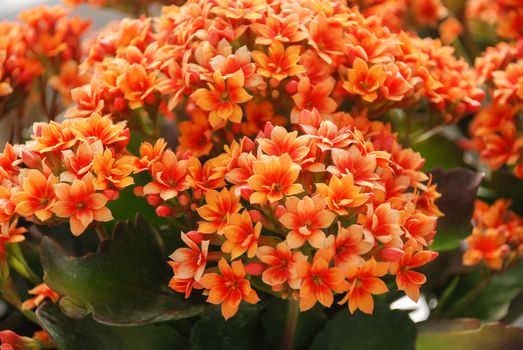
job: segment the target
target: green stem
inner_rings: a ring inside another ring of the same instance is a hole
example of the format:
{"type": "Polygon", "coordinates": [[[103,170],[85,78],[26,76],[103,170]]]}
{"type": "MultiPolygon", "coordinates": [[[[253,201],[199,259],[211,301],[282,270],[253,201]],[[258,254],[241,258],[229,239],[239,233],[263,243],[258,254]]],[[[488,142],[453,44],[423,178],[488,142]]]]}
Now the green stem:
{"type": "Polygon", "coordinates": [[[10,266],[20,274],[20,275],[34,283],[36,285],[42,283],[41,278],[32,270],[24,257],[22,252],[18,244],[13,243],[6,245],[8,253],[8,261],[10,266]]]}
{"type": "Polygon", "coordinates": [[[109,238],[109,236],[106,231],[102,223],[98,222],[96,222],[94,226],[94,228],[100,241],[108,240],[109,238]]]}
{"type": "Polygon", "coordinates": [[[283,343],[281,348],[284,350],[294,350],[294,342],[299,318],[300,310],[298,301],[289,296],[289,299],[287,313],[287,318],[285,326],[283,343]]]}

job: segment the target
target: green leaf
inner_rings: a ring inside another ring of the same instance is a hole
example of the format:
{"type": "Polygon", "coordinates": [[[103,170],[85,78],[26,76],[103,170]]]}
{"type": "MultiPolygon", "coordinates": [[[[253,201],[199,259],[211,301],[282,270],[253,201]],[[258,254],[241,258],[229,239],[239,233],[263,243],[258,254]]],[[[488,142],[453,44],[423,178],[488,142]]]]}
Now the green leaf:
{"type": "Polygon", "coordinates": [[[259,318],[262,307],[259,305],[253,305],[242,303],[237,314],[225,322],[219,306],[208,306],[194,326],[191,333],[192,350],[205,350],[209,349],[218,350],[238,350],[267,349],[267,346],[263,344],[263,337],[258,333],[262,328],[259,318]]]}
{"type": "Polygon", "coordinates": [[[424,141],[417,143],[412,146],[413,149],[421,154],[426,160],[423,169],[427,171],[438,168],[448,169],[458,167],[463,167],[465,164],[463,160],[463,153],[454,142],[445,137],[440,135],[436,135],[424,141]]]}
{"type": "Polygon", "coordinates": [[[449,300],[447,311],[451,317],[468,317],[477,318],[483,321],[496,321],[501,319],[507,314],[510,304],[523,290],[523,262],[514,267],[496,274],[487,282],[483,288],[479,288],[477,293],[466,303],[461,303],[462,307],[459,308],[453,307],[453,303],[457,303],[457,300],[463,300],[463,295],[470,295],[470,291],[479,283],[478,274],[469,274],[462,278],[457,288],[455,296],[449,300]]]}
{"type": "Polygon", "coordinates": [[[79,320],[73,320],[66,317],[55,304],[49,303],[45,303],[36,310],[37,316],[42,326],[51,336],[55,341],[60,350],[114,350],[118,349],[133,350],[149,350],[149,349],[160,350],[185,349],[189,347],[189,341],[183,337],[173,328],[166,325],[151,325],[124,327],[109,326],[98,323],[89,317],[79,320]]]}
{"type": "Polygon", "coordinates": [[[341,310],[331,319],[327,323],[323,331],[318,334],[310,350],[351,350],[355,349],[374,350],[406,350],[415,349],[416,329],[413,322],[408,317],[407,313],[396,310],[390,310],[386,305],[376,305],[373,315],[366,315],[360,312],[350,315],[349,310],[341,310]]]}
{"type": "Polygon", "coordinates": [[[44,280],[50,287],[66,297],[65,311],[73,309],[75,315],[83,313],[78,311],[83,309],[92,314],[94,319],[105,324],[129,325],[146,323],[193,316],[202,310],[202,306],[186,301],[179,294],[171,293],[167,287],[170,275],[167,263],[167,254],[164,252],[160,235],[142,218],[138,215],[135,221],[119,222],[114,229],[113,238],[102,242],[95,253],[90,253],[81,257],[71,256],[56,242],[47,236],[41,240],[41,262],[45,273],[44,280]]]}
{"type": "Polygon", "coordinates": [[[482,326],[479,320],[469,319],[460,319],[456,320],[446,320],[428,323],[420,328],[416,344],[416,350],[438,350],[442,349],[451,350],[475,350],[479,349],[484,350],[519,349],[523,349],[523,328],[513,327],[508,327],[500,323],[488,324],[482,326]]]}
{"type": "MultiPolygon", "coordinates": [[[[289,305],[288,301],[277,298],[273,298],[262,314],[262,319],[267,341],[272,345],[277,348],[281,346],[283,339],[283,334],[287,317],[287,312],[289,305]]],[[[313,309],[300,313],[298,321],[294,343],[295,348],[302,347],[309,343],[317,332],[323,325],[326,319],[326,316],[321,305],[317,304],[313,309]]]]}
{"type": "Polygon", "coordinates": [[[448,170],[436,169],[431,172],[433,182],[437,184],[437,191],[441,193],[441,197],[436,202],[437,206],[446,215],[438,220],[437,232],[432,249],[436,251],[445,251],[458,248],[462,239],[471,234],[472,228],[471,221],[474,209],[474,203],[477,191],[482,180],[482,175],[467,169],[457,168],[448,170]]]}

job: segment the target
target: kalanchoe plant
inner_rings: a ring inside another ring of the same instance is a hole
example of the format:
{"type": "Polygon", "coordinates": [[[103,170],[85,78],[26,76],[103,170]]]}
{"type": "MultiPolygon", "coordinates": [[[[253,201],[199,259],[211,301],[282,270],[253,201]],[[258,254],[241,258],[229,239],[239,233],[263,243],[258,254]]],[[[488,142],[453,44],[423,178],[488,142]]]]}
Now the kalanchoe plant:
{"type": "Polygon", "coordinates": [[[71,16],[61,7],[41,7],[21,13],[19,22],[0,23],[0,117],[17,119],[0,156],[0,295],[7,309],[0,322],[1,350],[45,348],[72,349],[290,349],[429,349],[522,348],[523,329],[482,322],[516,320],[521,314],[522,193],[516,187],[521,176],[519,123],[523,82],[520,78],[521,51],[518,1],[465,1],[414,0],[396,1],[218,0],[158,1],[64,1],[69,5],[89,4],[117,9],[135,16],[114,22],[82,43],[89,22],[71,16]],[[514,41],[494,43],[481,54],[478,46],[491,39],[476,27],[492,5],[498,35],[514,41]],[[427,322],[415,326],[405,311],[391,309],[404,299],[427,307],[427,322]],[[22,121],[28,113],[25,103],[29,104],[38,120],[29,129],[22,121]]]}

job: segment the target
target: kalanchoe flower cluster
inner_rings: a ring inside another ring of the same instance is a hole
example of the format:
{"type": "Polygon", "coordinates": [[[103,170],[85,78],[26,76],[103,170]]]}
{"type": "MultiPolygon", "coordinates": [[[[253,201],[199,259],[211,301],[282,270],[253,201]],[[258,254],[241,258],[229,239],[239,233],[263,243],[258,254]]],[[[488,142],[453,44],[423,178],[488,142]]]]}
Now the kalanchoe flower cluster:
{"type": "Polygon", "coordinates": [[[466,144],[470,148],[480,153],[480,158],[490,169],[495,170],[505,166],[511,167],[517,177],[523,178],[523,155],[522,151],[523,141],[523,131],[520,120],[522,115],[523,99],[523,46],[519,44],[511,44],[502,42],[494,47],[488,48],[476,61],[476,69],[479,81],[486,83],[490,88],[492,103],[482,108],[475,116],[468,129],[473,140],[466,144]]]}
{"type": "MultiPolygon", "coordinates": [[[[73,90],[73,98],[78,105],[68,113],[68,117],[80,117],[95,112],[112,114],[114,118],[128,120],[150,134],[154,133],[160,116],[175,117],[180,124],[181,149],[205,155],[242,135],[254,136],[271,116],[283,114],[296,124],[301,111],[316,108],[324,117],[338,109],[375,118],[395,108],[413,108],[427,101],[434,114],[449,123],[478,108],[484,93],[476,87],[473,72],[465,62],[454,57],[452,48],[444,46],[437,40],[420,38],[405,32],[392,32],[375,16],[365,17],[340,1],[329,2],[292,0],[266,1],[193,0],[180,7],[174,6],[164,7],[161,16],[154,18],[127,19],[103,33],[92,46],[84,67],[92,69],[94,75],[89,85],[73,90]]],[[[287,118],[274,123],[287,124],[287,118]]]]}
{"type": "Polygon", "coordinates": [[[8,143],[0,157],[0,198],[1,202],[0,217],[1,236],[8,240],[21,234],[16,225],[19,217],[40,224],[51,225],[66,221],[70,223],[71,232],[75,235],[81,235],[88,226],[97,222],[105,222],[112,219],[111,211],[106,207],[109,201],[117,199],[120,190],[135,183],[131,176],[134,169],[135,158],[127,154],[125,147],[129,140],[129,132],[124,122],[114,123],[110,117],[94,114],[87,118],[68,120],[61,123],[35,123],[32,139],[25,144],[12,146],[8,143]]]}
{"type": "Polygon", "coordinates": [[[493,25],[495,26],[497,35],[502,38],[515,40],[523,38],[523,1],[519,0],[497,0],[493,1],[487,0],[470,0],[466,2],[466,15],[468,20],[473,20],[493,25]]]}
{"type": "Polygon", "coordinates": [[[385,26],[392,30],[397,31],[410,27],[429,27],[433,28],[437,27],[438,22],[447,16],[449,11],[445,6],[443,1],[439,0],[350,0],[348,3],[359,6],[362,12],[366,16],[376,16],[380,18],[385,26]]]}
{"type": "Polygon", "coordinates": [[[464,265],[475,265],[482,262],[491,269],[497,270],[512,266],[520,259],[523,254],[523,218],[510,210],[511,201],[503,199],[499,199],[491,205],[479,200],[476,201],[475,210],[473,220],[474,228],[472,233],[466,240],[466,250],[463,256],[463,261],[464,265]]]}
{"type": "Polygon", "coordinates": [[[176,250],[171,256],[174,275],[170,287],[189,296],[193,288],[203,289],[210,303],[221,304],[223,316],[228,318],[235,314],[241,300],[255,304],[259,299],[257,291],[269,288],[280,297],[298,299],[302,311],[310,309],[318,302],[327,307],[333,305],[335,295],[341,295],[340,304],[347,303],[351,312],[359,309],[369,314],[373,311],[373,295],[386,293],[389,289],[382,278],[387,275],[395,276],[396,286],[414,300],[418,299],[425,276],[415,270],[434,259],[438,253],[430,251],[439,212],[433,201],[439,196],[421,169],[424,161],[419,154],[401,146],[387,125],[360,117],[354,118],[344,113],[336,113],[324,119],[317,110],[301,112],[297,131],[291,131],[268,123],[255,139],[245,138],[226,147],[224,153],[201,164],[198,159],[180,154],[179,158],[159,141],[155,146],[143,144],[140,161],[151,172],[152,180],[141,191],[175,220],[182,220],[191,209],[197,213],[195,230],[181,235],[187,247],[176,250]]]}
{"type": "Polygon", "coordinates": [[[17,119],[20,124],[27,104],[39,101],[42,115],[53,121],[62,110],[63,106],[71,102],[70,90],[74,88],[85,84],[88,80],[88,76],[80,72],[78,63],[82,60],[81,37],[89,27],[89,22],[76,17],[70,17],[69,12],[60,6],[50,7],[41,7],[26,10],[19,15],[20,22],[0,22],[0,35],[2,39],[0,43],[0,115],[4,116],[10,111],[18,108],[17,119]],[[33,93],[36,93],[38,98],[34,98],[33,93]]]}

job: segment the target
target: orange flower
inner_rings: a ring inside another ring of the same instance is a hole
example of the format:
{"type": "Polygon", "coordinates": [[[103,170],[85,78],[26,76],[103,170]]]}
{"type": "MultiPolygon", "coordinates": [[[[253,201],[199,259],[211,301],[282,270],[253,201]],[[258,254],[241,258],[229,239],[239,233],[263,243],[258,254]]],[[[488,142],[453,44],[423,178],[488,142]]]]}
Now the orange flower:
{"type": "Polygon", "coordinates": [[[88,117],[92,114],[96,114],[101,113],[104,107],[105,103],[101,95],[101,90],[98,85],[98,84],[92,81],[90,84],[78,87],[71,90],[71,98],[74,102],[74,105],[69,109],[65,113],[66,118],[84,118],[88,117]]]}
{"type": "Polygon", "coordinates": [[[332,149],[331,155],[334,166],[329,166],[326,170],[337,176],[350,173],[353,177],[355,184],[359,186],[367,186],[373,188],[375,183],[380,179],[379,175],[375,172],[377,165],[377,155],[372,153],[362,154],[358,147],[354,146],[347,149],[349,150],[341,149],[332,149]]]}
{"type": "Polygon", "coordinates": [[[396,274],[396,282],[398,289],[404,291],[410,299],[417,302],[420,295],[419,287],[426,282],[426,277],[422,273],[411,270],[414,268],[419,267],[428,263],[435,259],[438,255],[438,252],[428,251],[416,251],[408,242],[405,249],[405,253],[399,262],[392,262],[390,270],[391,274],[396,274]]]}
{"type": "Polygon", "coordinates": [[[293,76],[305,72],[305,68],[302,66],[297,64],[301,58],[300,54],[301,48],[299,45],[290,46],[285,48],[281,42],[275,41],[268,49],[269,53],[268,57],[264,52],[258,51],[253,51],[252,54],[254,60],[258,65],[258,74],[267,78],[273,78],[280,81],[289,76],[293,76]]]}
{"type": "Polygon", "coordinates": [[[279,219],[282,224],[291,231],[287,234],[286,241],[290,249],[301,247],[307,240],[312,247],[319,248],[323,246],[326,236],[322,229],[328,228],[332,223],[336,217],[334,213],[326,209],[326,204],[324,199],[319,194],[312,197],[307,196],[300,200],[296,197],[288,197],[285,204],[287,211],[279,219]]]}
{"type": "Polygon", "coordinates": [[[358,309],[367,314],[372,314],[374,306],[372,295],[377,295],[386,293],[388,289],[384,282],[379,278],[385,275],[388,271],[388,263],[378,262],[372,258],[361,265],[348,265],[346,275],[350,284],[349,290],[343,299],[339,303],[340,305],[348,302],[348,307],[351,313],[358,309]]]}
{"type": "Polygon", "coordinates": [[[154,146],[148,142],[143,142],[141,145],[139,150],[141,158],[137,160],[137,165],[138,171],[142,171],[147,169],[151,169],[153,164],[159,161],[163,155],[167,146],[166,142],[162,137],[156,140],[154,146]]]}
{"type": "Polygon", "coordinates": [[[15,212],[20,215],[26,218],[30,218],[34,215],[39,221],[46,221],[52,217],[52,208],[56,201],[55,196],[54,185],[58,182],[55,176],[51,174],[47,177],[39,171],[31,168],[27,173],[23,180],[22,191],[14,193],[11,199],[12,202],[15,206],[15,212]]]}
{"type": "Polygon", "coordinates": [[[111,117],[107,115],[103,116],[96,114],[92,114],[87,118],[75,119],[74,122],[73,133],[79,140],[86,141],[90,143],[97,140],[100,140],[104,146],[110,146],[114,147],[119,146],[123,147],[129,142],[129,131],[126,127],[126,123],[124,122],[113,123],[111,117]]]}
{"type": "Polygon", "coordinates": [[[158,89],[159,77],[153,72],[147,72],[146,68],[140,64],[134,63],[124,69],[124,74],[119,75],[117,81],[117,85],[122,91],[126,100],[127,100],[131,109],[136,109],[144,106],[144,105],[149,98],[154,98],[154,94],[158,89]]]}
{"type": "Polygon", "coordinates": [[[332,176],[329,182],[329,185],[322,183],[316,183],[316,188],[319,194],[320,194],[324,197],[329,209],[340,215],[349,215],[349,211],[350,209],[359,207],[368,201],[369,195],[361,192],[361,188],[354,185],[352,174],[346,174],[339,178],[332,176]]]}
{"type": "Polygon", "coordinates": [[[118,159],[115,159],[110,149],[106,149],[102,154],[97,154],[94,159],[93,164],[93,170],[97,177],[95,181],[96,188],[99,190],[106,190],[110,185],[117,189],[122,189],[135,183],[130,175],[134,169],[135,158],[132,156],[124,156],[118,159]]]}
{"type": "Polygon", "coordinates": [[[223,258],[217,263],[221,274],[213,273],[204,274],[200,282],[205,289],[209,289],[209,292],[207,301],[216,305],[222,303],[221,307],[222,315],[226,320],[235,315],[238,310],[240,302],[243,300],[250,304],[254,304],[258,302],[259,298],[255,290],[251,288],[250,282],[245,277],[246,275],[244,267],[241,261],[237,260],[230,265],[223,258]]]}
{"type": "Polygon", "coordinates": [[[197,112],[193,113],[191,121],[183,121],[178,124],[178,128],[180,133],[178,150],[185,151],[189,151],[193,156],[198,157],[204,156],[209,154],[213,148],[212,135],[212,130],[209,125],[207,116],[200,109],[197,112]]]}
{"type": "Polygon", "coordinates": [[[222,15],[228,18],[236,20],[238,19],[255,20],[262,18],[262,12],[264,12],[268,5],[265,0],[216,0],[216,5],[212,7],[212,12],[218,15],[222,15]]]}
{"type": "Polygon", "coordinates": [[[336,102],[333,98],[329,97],[334,88],[334,81],[330,79],[325,80],[315,85],[313,85],[308,77],[300,78],[297,89],[297,93],[292,96],[295,106],[291,113],[291,123],[298,123],[301,111],[304,110],[312,110],[315,108],[320,114],[328,114],[334,112],[337,106],[336,102]]]}
{"type": "Polygon", "coordinates": [[[280,242],[275,248],[270,246],[260,246],[255,254],[260,261],[269,266],[263,271],[262,278],[263,282],[271,286],[274,291],[282,291],[286,282],[292,289],[299,289],[300,284],[300,280],[297,274],[297,267],[299,264],[306,263],[307,257],[299,252],[292,252],[286,242],[280,242]]]}
{"type": "Polygon", "coordinates": [[[75,88],[83,85],[89,82],[89,78],[88,74],[80,72],[77,62],[73,60],[69,60],[61,65],[60,70],[60,74],[56,76],[52,76],[49,81],[49,85],[59,92],[61,96],[64,105],[68,105],[71,104],[71,91],[75,88]]]}
{"type": "Polygon", "coordinates": [[[421,245],[427,246],[431,242],[434,237],[436,233],[435,229],[436,229],[437,220],[437,216],[428,216],[420,212],[415,212],[407,218],[403,224],[404,229],[408,232],[408,235],[412,237],[418,241],[421,245]]]}
{"type": "Polygon", "coordinates": [[[157,194],[164,200],[168,200],[177,196],[179,192],[184,191],[189,188],[189,184],[186,178],[187,176],[187,160],[182,160],[178,161],[177,157],[171,150],[167,150],[162,155],[159,162],[154,163],[151,168],[151,173],[153,181],[144,186],[144,195],[157,194]]]}
{"type": "Polygon", "coordinates": [[[392,208],[390,203],[382,203],[376,208],[369,205],[366,220],[365,226],[373,235],[378,241],[386,244],[398,239],[403,233],[400,225],[401,221],[400,212],[397,210],[392,208]]]}
{"type": "Polygon", "coordinates": [[[257,138],[258,143],[265,154],[269,155],[280,156],[286,153],[290,156],[293,162],[299,163],[309,154],[310,150],[309,146],[311,138],[305,135],[298,136],[298,131],[289,132],[283,127],[277,126],[273,128],[271,124],[267,124],[264,133],[270,133],[267,138],[257,138]]]}
{"type": "Polygon", "coordinates": [[[252,204],[263,204],[268,201],[272,203],[280,200],[285,196],[295,195],[303,191],[302,184],[295,184],[300,172],[300,166],[294,163],[288,154],[284,154],[280,157],[274,156],[263,156],[258,160],[253,163],[253,170],[254,174],[246,180],[250,186],[255,192],[251,194],[249,199],[252,204]]]}
{"type": "Polygon", "coordinates": [[[77,147],[75,151],[69,150],[62,151],[63,158],[65,165],[68,170],[60,174],[60,179],[63,181],[71,182],[76,178],[80,178],[92,170],[93,162],[96,153],[103,153],[103,145],[99,140],[90,144],[84,141],[77,147]]]}
{"type": "Polygon", "coordinates": [[[93,181],[93,176],[88,174],[81,179],[75,179],[72,184],[60,183],[54,186],[56,196],[57,200],[52,209],[57,216],[63,218],[70,218],[70,224],[71,232],[77,236],[83,233],[88,226],[94,221],[106,222],[113,219],[112,215],[109,209],[105,206],[108,200],[103,194],[95,192],[93,181]]]}
{"type": "Polygon", "coordinates": [[[307,38],[308,34],[302,31],[300,27],[300,17],[296,14],[292,13],[281,17],[274,14],[265,17],[265,23],[255,23],[251,24],[251,29],[259,35],[256,38],[255,43],[261,45],[270,45],[275,42],[280,42],[284,43],[291,42],[297,42],[307,38]]]}
{"type": "Polygon", "coordinates": [[[21,306],[22,310],[31,310],[35,308],[41,304],[45,299],[50,299],[54,304],[60,299],[60,295],[56,292],[50,288],[44,283],[37,285],[34,289],[29,290],[29,294],[35,295],[35,297],[27,300],[23,302],[21,306]]]}
{"type": "Polygon", "coordinates": [[[217,189],[225,186],[225,175],[227,170],[223,165],[222,159],[219,157],[207,160],[202,167],[201,162],[195,157],[190,157],[188,160],[188,169],[189,175],[187,176],[187,180],[190,185],[190,187],[194,189],[196,193],[200,192],[204,193],[211,189],[217,189]]]}
{"type": "Polygon", "coordinates": [[[300,310],[305,311],[310,309],[319,301],[324,307],[330,307],[333,302],[333,296],[332,291],[339,293],[345,292],[348,286],[342,270],[336,267],[329,268],[328,262],[321,258],[315,257],[312,265],[306,262],[301,263],[298,267],[298,273],[302,280],[299,294],[300,304],[300,310]]]}
{"type": "Polygon", "coordinates": [[[343,88],[353,95],[361,95],[363,100],[370,103],[377,99],[379,89],[383,84],[387,78],[387,73],[383,71],[383,66],[379,64],[373,65],[370,69],[365,61],[358,57],[354,61],[353,66],[354,67],[348,70],[348,81],[343,83],[343,88]]]}
{"type": "Polygon", "coordinates": [[[419,25],[426,26],[435,27],[440,19],[444,18],[448,14],[448,10],[440,0],[413,0],[410,4],[411,8],[413,12],[413,18],[419,25]]]}
{"type": "Polygon", "coordinates": [[[65,122],[61,124],[52,121],[48,124],[37,124],[33,127],[37,128],[36,137],[36,142],[33,148],[34,151],[42,153],[65,150],[70,148],[78,141],[73,133],[69,123],[65,122]]]}
{"type": "Polygon", "coordinates": [[[231,254],[231,259],[235,259],[246,252],[248,257],[252,258],[255,256],[258,245],[258,240],[260,236],[262,227],[261,222],[257,222],[255,226],[253,226],[252,220],[247,209],[240,214],[238,213],[232,213],[229,217],[229,221],[228,225],[224,227],[223,232],[227,240],[222,245],[222,251],[231,254]]]}
{"type": "Polygon", "coordinates": [[[325,248],[333,252],[334,260],[334,265],[345,271],[349,265],[360,265],[364,263],[362,255],[369,252],[374,247],[375,241],[371,234],[360,225],[353,224],[346,228],[341,225],[341,223],[338,223],[338,230],[336,235],[330,235],[325,242],[325,248]]]}
{"type": "Polygon", "coordinates": [[[199,281],[203,275],[206,266],[207,260],[208,249],[210,241],[206,240],[201,242],[201,248],[186,234],[182,232],[181,237],[182,239],[189,248],[178,248],[170,257],[173,261],[171,265],[173,267],[174,273],[176,278],[186,279],[190,278],[199,281]]]}
{"type": "Polygon", "coordinates": [[[266,100],[259,102],[250,99],[245,105],[245,111],[246,121],[242,125],[242,133],[248,136],[253,136],[259,133],[265,126],[269,122],[275,125],[286,125],[288,121],[286,117],[277,115],[274,109],[274,105],[270,101],[266,100]]]}
{"type": "Polygon", "coordinates": [[[225,226],[229,223],[229,218],[231,214],[236,213],[242,208],[239,198],[235,195],[233,190],[228,190],[224,188],[220,192],[213,190],[206,191],[205,196],[205,200],[206,204],[197,209],[198,214],[205,220],[198,223],[198,231],[207,234],[217,233],[221,235],[225,226]]]}
{"type": "Polygon", "coordinates": [[[240,69],[226,78],[226,81],[219,70],[214,73],[214,85],[208,83],[209,89],[201,88],[196,90],[190,97],[201,109],[210,112],[209,117],[209,123],[215,129],[223,127],[229,119],[232,123],[240,123],[242,118],[242,110],[238,104],[244,103],[252,98],[243,87],[244,85],[244,72],[240,69]]]}
{"type": "Polygon", "coordinates": [[[506,237],[499,229],[489,228],[483,230],[478,228],[474,228],[473,233],[466,239],[467,249],[463,255],[463,264],[467,266],[471,266],[476,264],[483,260],[489,268],[498,270],[503,267],[503,258],[509,254],[510,250],[506,237]]]}

